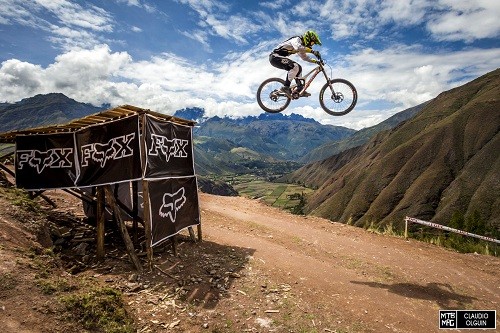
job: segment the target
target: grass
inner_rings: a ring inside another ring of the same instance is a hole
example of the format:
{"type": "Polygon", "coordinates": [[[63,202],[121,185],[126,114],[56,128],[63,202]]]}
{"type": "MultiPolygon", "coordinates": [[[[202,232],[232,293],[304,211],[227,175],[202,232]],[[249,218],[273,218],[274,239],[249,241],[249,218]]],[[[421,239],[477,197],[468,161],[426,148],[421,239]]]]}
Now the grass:
{"type": "Polygon", "coordinates": [[[3,273],[1,274],[0,275],[0,291],[12,290],[13,289],[17,286],[18,282],[17,278],[12,275],[13,274],[7,273],[3,273]]]}
{"type": "Polygon", "coordinates": [[[130,333],[135,332],[133,325],[133,321],[128,315],[123,302],[121,292],[115,289],[107,287],[95,287],[83,293],[68,295],[60,298],[60,301],[64,304],[66,308],[72,315],[73,319],[78,320],[85,328],[94,332],[119,333],[130,333]]]}
{"type": "Polygon", "coordinates": [[[233,186],[240,194],[240,195],[254,199],[260,199],[265,203],[270,206],[276,207],[292,211],[301,203],[300,198],[301,195],[306,196],[314,191],[313,190],[296,184],[275,183],[257,179],[251,179],[245,178],[235,182],[233,186]]]}
{"type": "Polygon", "coordinates": [[[27,192],[21,189],[13,188],[6,188],[0,187],[0,196],[7,198],[11,203],[29,212],[40,213],[41,211],[39,204],[30,198],[27,192]]]}

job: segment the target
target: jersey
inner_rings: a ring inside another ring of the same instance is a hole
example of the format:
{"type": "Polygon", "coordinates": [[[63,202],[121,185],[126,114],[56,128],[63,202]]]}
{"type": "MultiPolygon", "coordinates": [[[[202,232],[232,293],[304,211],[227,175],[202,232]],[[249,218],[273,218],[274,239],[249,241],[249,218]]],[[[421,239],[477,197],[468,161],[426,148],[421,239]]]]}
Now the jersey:
{"type": "Polygon", "coordinates": [[[300,36],[294,36],[283,42],[278,45],[273,51],[273,53],[283,57],[287,57],[293,54],[298,54],[302,60],[310,62],[314,62],[314,60],[306,54],[309,53],[313,50],[307,47],[302,44],[302,40],[300,36]]]}

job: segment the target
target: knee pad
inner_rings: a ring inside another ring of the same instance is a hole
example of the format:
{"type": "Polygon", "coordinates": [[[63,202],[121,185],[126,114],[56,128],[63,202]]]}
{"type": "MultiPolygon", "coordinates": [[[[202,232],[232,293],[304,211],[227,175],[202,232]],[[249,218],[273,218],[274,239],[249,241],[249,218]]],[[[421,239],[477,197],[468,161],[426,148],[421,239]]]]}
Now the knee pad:
{"type": "Polygon", "coordinates": [[[300,71],[301,69],[300,65],[299,65],[296,63],[295,62],[293,68],[288,71],[288,80],[291,81],[295,78],[300,71]]]}

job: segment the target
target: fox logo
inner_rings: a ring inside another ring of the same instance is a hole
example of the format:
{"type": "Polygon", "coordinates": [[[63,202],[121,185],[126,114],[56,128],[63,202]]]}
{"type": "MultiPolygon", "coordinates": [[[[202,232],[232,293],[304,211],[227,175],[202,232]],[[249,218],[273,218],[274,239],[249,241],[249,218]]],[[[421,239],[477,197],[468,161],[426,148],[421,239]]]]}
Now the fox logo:
{"type": "Polygon", "coordinates": [[[32,150],[17,150],[18,160],[18,168],[21,170],[27,164],[31,167],[36,169],[38,174],[41,174],[45,168],[70,168],[74,165],[70,158],[73,154],[73,148],[55,148],[46,151],[32,150]]]}
{"type": "Polygon", "coordinates": [[[133,148],[129,146],[135,137],[135,133],[129,133],[131,134],[116,137],[103,144],[99,143],[94,143],[81,146],[82,160],[81,167],[87,167],[90,159],[100,164],[101,168],[103,168],[109,160],[115,160],[133,155],[133,148]]]}
{"type": "Polygon", "coordinates": [[[163,196],[163,203],[159,211],[159,215],[163,218],[168,217],[173,224],[176,220],[177,211],[179,211],[181,207],[185,204],[186,200],[185,193],[185,189],[182,187],[176,192],[172,194],[166,192],[163,196]]]}
{"type": "Polygon", "coordinates": [[[148,154],[152,156],[156,156],[160,155],[165,156],[167,163],[172,156],[179,158],[186,158],[188,155],[185,149],[188,144],[188,140],[174,138],[170,140],[166,137],[160,135],[152,134],[151,137],[151,147],[148,154]]]}

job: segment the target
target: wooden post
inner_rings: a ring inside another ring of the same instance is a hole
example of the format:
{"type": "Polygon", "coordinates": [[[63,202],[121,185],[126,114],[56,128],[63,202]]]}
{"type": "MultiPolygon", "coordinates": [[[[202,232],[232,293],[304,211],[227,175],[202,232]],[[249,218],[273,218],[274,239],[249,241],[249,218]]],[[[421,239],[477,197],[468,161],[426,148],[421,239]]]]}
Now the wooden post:
{"type": "Polygon", "coordinates": [[[138,246],[138,186],[137,181],[132,181],[132,201],[133,207],[132,205],[133,225],[133,239],[134,245],[138,246]]]}
{"type": "Polygon", "coordinates": [[[192,242],[196,242],[197,241],[192,227],[190,226],[189,225],[188,229],[192,242]]]}
{"type": "Polygon", "coordinates": [[[146,249],[149,269],[152,270],[153,266],[153,251],[151,246],[152,242],[151,239],[152,235],[151,230],[151,218],[150,214],[149,195],[149,186],[147,181],[143,179],[143,191],[144,209],[143,213],[144,219],[145,237],[146,243],[146,249]]]}
{"type": "MultiPolygon", "coordinates": [[[[143,204],[143,221],[144,225],[145,235],[146,250],[149,270],[152,271],[153,267],[153,260],[152,237],[152,228],[151,223],[152,223],[150,211],[149,198],[149,188],[148,181],[142,178],[143,204]]],[[[146,140],[145,136],[146,130],[146,115],[147,114],[143,113],[140,118],[141,130],[140,142],[141,148],[141,164],[144,168],[147,160],[146,155],[146,140]]]]}
{"type": "Polygon", "coordinates": [[[197,225],[198,237],[198,241],[202,242],[200,241],[202,241],[202,236],[201,223],[197,225]]]}
{"type": "Polygon", "coordinates": [[[104,244],[105,234],[105,204],[104,189],[99,186],[96,193],[97,200],[96,209],[96,222],[97,244],[97,261],[103,261],[105,256],[104,244]]]}
{"type": "Polygon", "coordinates": [[[178,253],[177,248],[177,235],[173,235],[171,238],[172,249],[173,251],[173,255],[177,257],[178,253]]]}
{"type": "Polygon", "coordinates": [[[115,199],[114,194],[110,185],[106,185],[104,188],[106,198],[108,205],[112,208],[114,217],[115,217],[119,228],[126,246],[129,257],[131,261],[139,272],[142,272],[142,266],[140,261],[136,253],[132,242],[129,235],[125,224],[121,217],[120,211],[115,199]]]}
{"type": "Polygon", "coordinates": [[[405,218],[405,240],[409,239],[408,238],[408,218],[405,218]]]}

